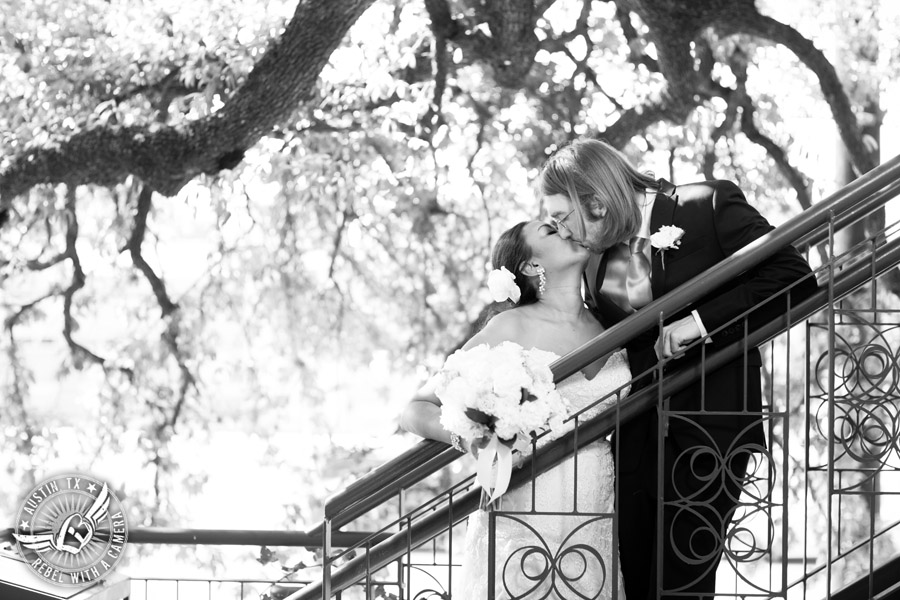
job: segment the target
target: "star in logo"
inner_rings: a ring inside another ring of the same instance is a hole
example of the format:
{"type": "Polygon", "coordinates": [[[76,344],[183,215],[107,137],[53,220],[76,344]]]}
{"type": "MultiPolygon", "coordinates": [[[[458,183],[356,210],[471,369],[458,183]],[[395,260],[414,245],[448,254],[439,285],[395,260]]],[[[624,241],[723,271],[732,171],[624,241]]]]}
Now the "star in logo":
{"type": "Polygon", "coordinates": [[[96,491],[96,486],[94,483],[90,483],[87,488],[88,491],[92,493],[96,491]]]}
{"type": "Polygon", "coordinates": [[[22,520],[20,526],[21,529],[26,529],[30,528],[28,521],[24,520],[22,520]]]}

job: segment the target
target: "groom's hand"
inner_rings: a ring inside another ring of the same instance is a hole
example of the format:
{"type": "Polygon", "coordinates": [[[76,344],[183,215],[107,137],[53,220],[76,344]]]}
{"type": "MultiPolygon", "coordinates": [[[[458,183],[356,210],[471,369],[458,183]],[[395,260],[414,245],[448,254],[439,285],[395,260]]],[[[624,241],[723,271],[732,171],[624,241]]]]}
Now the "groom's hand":
{"type": "Polygon", "coordinates": [[[700,330],[693,316],[689,315],[679,320],[664,326],[660,336],[655,346],[656,354],[658,359],[671,358],[681,353],[683,348],[701,336],[700,330]]]}

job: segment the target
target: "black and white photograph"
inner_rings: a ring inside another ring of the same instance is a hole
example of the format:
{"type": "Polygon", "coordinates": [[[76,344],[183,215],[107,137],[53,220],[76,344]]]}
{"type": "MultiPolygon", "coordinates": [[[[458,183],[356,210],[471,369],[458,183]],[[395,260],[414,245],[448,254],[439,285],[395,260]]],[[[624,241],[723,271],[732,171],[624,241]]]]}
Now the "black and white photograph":
{"type": "Polygon", "coordinates": [[[900,14],[897,0],[250,0],[0,0],[0,600],[900,600],[900,14]]]}

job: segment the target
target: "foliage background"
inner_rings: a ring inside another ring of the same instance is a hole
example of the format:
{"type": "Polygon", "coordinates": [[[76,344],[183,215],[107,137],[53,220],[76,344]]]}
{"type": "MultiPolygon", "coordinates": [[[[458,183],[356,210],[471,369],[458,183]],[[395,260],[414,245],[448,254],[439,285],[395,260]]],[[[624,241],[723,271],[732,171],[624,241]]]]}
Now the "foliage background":
{"type": "MultiPolygon", "coordinates": [[[[418,385],[464,337],[488,300],[484,285],[492,242],[508,225],[537,215],[531,183],[546,154],[570,137],[602,132],[673,92],[669,73],[655,67],[658,35],[635,14],[622,21],[620,2],[536,2],[534,63],[516,85],[498,81],[495,66],[464,42],[442,44],[427,2],[377,0],[354,23],[318,75],[314,92],[244,152],[233,167],[195,176],[171,195],[150,194],[137,175],[67,186],[55,180],[3,199],[12,216],[0,233],[0,426],[2,430],[0,489],[0,522],[11,522],[21,494],[36,481],[61,470],[89,471],[112,482],[131,512],[130,526],[305,529],[320,519],[323,499],[414,441],[397,433],[396,416],[418,385]]],[[[0,0],[4,20],[0,48],[0,172],[8,172],[27,148],[61,148],[82,130],[189,126],[221,112],[292,18],[295,3],[0,0]]],[[[743,34],[729,35],[704,30],[703,38],[715,59],[711,80],[752,97],[756,128],[743,122],[728,96],[702,97],[683,117],[648,119],[621,146],[642,167],[681,183],[712,176],[738,181],[754,204],[776,224],[839,187],[839,147],[834,116],[814,74],[787,49],[743,34]],[[783,155],[760,143],[757,128],[783,155]]],[[[883,127],[881,156],[894,156],[897,66],[898,7],[874,0],[781,3],[759,0],[758,11],[799,30],[834,63],[859,120],[883,127]]],[[[489,31],[479,2],[450,2],[448,7],[468,33],[489,31]]],[[[191,561],[225,572],[224,549],[190,550],[191,561]]]]}

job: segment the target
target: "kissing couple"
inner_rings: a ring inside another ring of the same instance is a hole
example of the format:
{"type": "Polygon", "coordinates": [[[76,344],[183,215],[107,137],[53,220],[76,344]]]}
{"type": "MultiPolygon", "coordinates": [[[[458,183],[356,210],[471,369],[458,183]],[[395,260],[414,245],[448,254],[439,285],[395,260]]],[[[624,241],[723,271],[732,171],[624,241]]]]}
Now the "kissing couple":
{"type": "MultiPolygon", "coordinates": [[[[618,441],[597,440],[535,479],[533,484],[508,491],[501,497],[503,512],[531,512],[517,515],[518,528],[496,525],[494,537],[496,563],[494,598],[666,598],[704,598],[714,596],[716,571],[752,453],[765,449],[758,350],[750,347],[742,357],[702,376],[702,380],[617,428],[618,441]],[[612,535],[617,496],[618,540],[612,535]],[[691,510],[679,510],[688,499],[691,510]]],[[[541,169],[538,183],[541,219],[516,224],[501,235],[492,251],[493,279],[507,275],[508,285],[499,293],[507,308],[494,316],[461,349],[514,342],[548,364],[588,342],[619,321],[720,262],[773,229],[732,181],[719,180],[680,185],[639,172],[622,153],[601,140],[580,138],[556,150],[541,169]]],[[[816,289],[808,262],[790,245],[678,314],[666,315],[662,331],[650,331],[556,385],[559,393],[582,421],[617,401],[615,396],[595,407],[596,400],[618,391],[619,397],[648,384],[648,376],[633,381],[631,376],[646,373],[660,360],[677,359],[668,369],[700,353],[684,349],[701,338],[711,351],[736,339],[733,328],[719,328],[802,278],[810,284],[792,292],[795,299],[816,289]]],[[[453,596],[465,600],[487,599],[489,514],[478,510],[468,521],[461,581],[454,580],[453,596]]],[[[419,436],[452,444],[461,452],[477,451],[484,441],[462,439],[441,425],[441,405],[434,378],[406,405],[400,426],[419,436]]],[[[572,421],[540,438],[538,446],[563,434],[574,426],[572,421]]]]}

